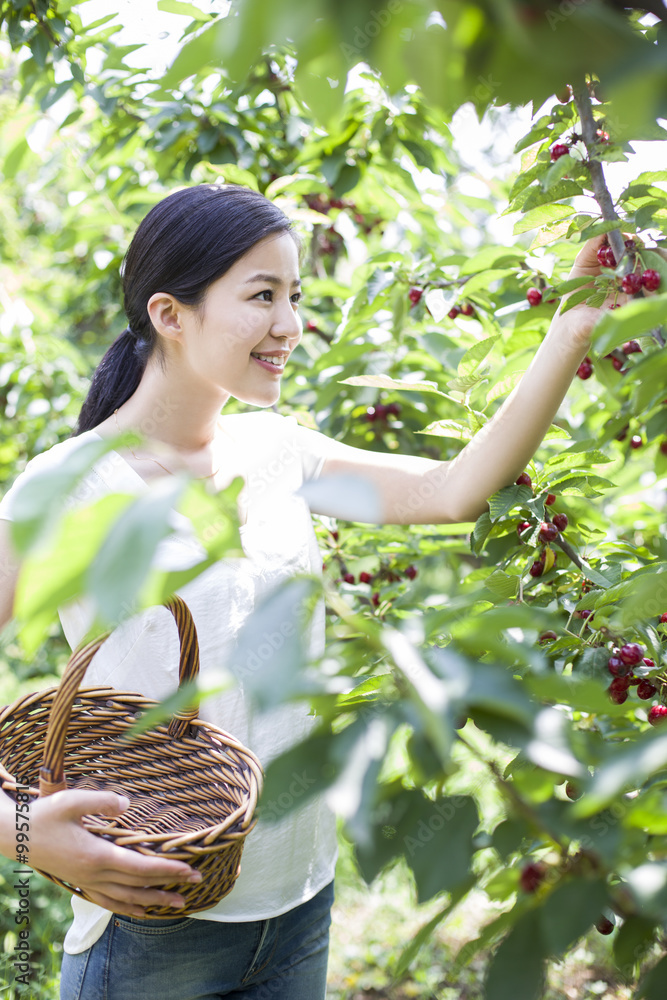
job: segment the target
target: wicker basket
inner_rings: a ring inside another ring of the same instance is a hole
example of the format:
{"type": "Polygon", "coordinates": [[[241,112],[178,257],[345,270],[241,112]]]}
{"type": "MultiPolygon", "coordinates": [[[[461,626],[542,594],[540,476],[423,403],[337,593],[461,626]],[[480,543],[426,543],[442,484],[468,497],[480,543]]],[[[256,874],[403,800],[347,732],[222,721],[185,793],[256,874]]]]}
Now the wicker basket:
{"type": "MultiPolygon", "coordinates": [[[[164,888],[176,890],[187,900],[184,908],[148,906],[145,914],[154,918],[180,916],[208,909],[231,891],[239,872],[244,840],[255,824],[253,816],[263,780],[258,758],[226,732],[197,718],[197,708],[177,713],[170,722],[128,739],[125,734],[143,712],[157,703],[143,696],[106,687],[79,688],[88,665],[108,635],[103,635],[73,652],[59,686],[25,696],[0,711],[0,781],[5,792],[15,799],[18,789],[36,797],[48,795],[65,788],[114,791],[129,796],[130,806],[120,817],[85,816],[83,822],[88,831],[148,856],[184,860],[203,875],[198,885],[173,884],[164,888]],[[67,776],[62,767],[67,747],[67,776]]],[[[174,616],[180,636],[180,685],[195,678],[199,670],[199,650],[195,627],[188,607],[176,596],[166,605],[174,616]]],[[[40,873],[81,898],[88,898],[84,891],[47,873],[40,873]]]]}

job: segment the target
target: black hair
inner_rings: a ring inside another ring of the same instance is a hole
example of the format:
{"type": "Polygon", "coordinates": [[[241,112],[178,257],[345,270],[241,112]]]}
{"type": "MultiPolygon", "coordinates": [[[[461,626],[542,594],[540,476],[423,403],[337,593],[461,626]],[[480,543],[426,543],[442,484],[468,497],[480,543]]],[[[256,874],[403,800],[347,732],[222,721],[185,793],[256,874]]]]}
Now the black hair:
{"type": "Polygon", "coordinates": [[[162,292],[172,294],[181,303],[195,307],[201,304],[210,285],[223,275],[258,242],[269,235],[291,234],[299,247],[299,241],[288,218],[279,207],[257,191],[238,185],[217,186],[205,184],[176,191],[154,206],[139,225],[125,256],[121,269],[125,312],[129,322],[125,330],[112,344],[94,372],[90,388],[81,410],[74,436],[101,424],[137,390],[149,357],[162,348],[148,313],[147,304],[153,293],[162,292]]]}

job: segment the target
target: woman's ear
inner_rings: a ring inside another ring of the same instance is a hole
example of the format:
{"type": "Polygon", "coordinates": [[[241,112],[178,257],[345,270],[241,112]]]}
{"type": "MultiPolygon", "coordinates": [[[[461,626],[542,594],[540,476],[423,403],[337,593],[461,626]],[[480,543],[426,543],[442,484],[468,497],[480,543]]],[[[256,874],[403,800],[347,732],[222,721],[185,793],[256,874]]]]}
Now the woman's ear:
{"type": "Polygon", "coordinates": [[[147,309],[152,325],[158,334],[170,340],[180,340],[183,332],[183,324],[184,306],[172,294],[159,292],[152,295],[147,304],[147,309]]]}

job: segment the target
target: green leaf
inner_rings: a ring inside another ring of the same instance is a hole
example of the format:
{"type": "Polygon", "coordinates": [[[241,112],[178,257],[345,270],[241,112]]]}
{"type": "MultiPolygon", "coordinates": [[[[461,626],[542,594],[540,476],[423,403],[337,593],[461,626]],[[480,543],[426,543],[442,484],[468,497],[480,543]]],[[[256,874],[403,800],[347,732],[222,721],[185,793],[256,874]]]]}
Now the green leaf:
{"type": "Polygon", "coordinates": [[[11,529],[12,539],[19,553],[24,554],[44,540],[52,530],[62,512],[67,496],[71,494],[79,480],[87,473],[97,460],[125,439],[107,439],[103,441],[89,441],[78,447],[56,468],[37,473],[20,487],[17,496],[11,529]]]}
{"type": "Polygon", "coordinates": [[[667,294],[654,294],[649,297],[633,299],[619,309],[604,311],[600,319],[596,324],[593,331],[593,344],[599,356],[603,356],[624,342],[647,333],[654,327],[663,325],[667,313],[667,294]]]}
{"type": "Polygon", "coordinates": [[[13,180],[17,173],[25,156],[29,151],[29,147],[27,141],[22,137],[15,143],[5,157],[3,164],[3,175],[6,180],[13,180]]]}
{"type": "Polygon", "coordinates": [[[485,541],[492,529],[493,525],[489,512],[485,511],[478,519],[471,535],[471,547],[473,552],[479,553],[483,547],[485,541]]]}
{"type": "Polygon", "coordinates": [[[485,1000],[539,1000],[545,981],[544,961],[547,956],[542,939],[540,921],[535,919],[535,914],[527,913],[520,918],[500,946],[492,960],[488,970],[484,994],[485,1000]]]}
{"type": "Polygon", "coordinates": [[[572,805],[573,814],[581,817],[590,816],[613,801],[616,796],[628,789],[640,787],[647,778],[667,765],[667,734],[659,732],[642,733],[634,743],[622,745],[611,752],[592,778],[584,796],[572,805]]]}
{"type": "Polygon", "coordinates": [[[197,21],[204,22],[213,20],[212,15],[205,13],[191,3],[181,2],[181,0],[158,0],[158,9],[170,13],[187,16],[197,21]]]}
{"type": "Polygon", "coordinates": [[[456,439],[467,442],[471,439],[472,433],[468,425],[464,421],[448,420],[435,421],[417,433],[456,439]]]}
{"type": "Polygon", "coordinates": [[[48,547],[37,547],[24,558],[16,589],[14,613],[22,625],[21,633],[26,653],[31,654],[36,650],[58,608],[82,594],[86,571],[112,524],[133,498],[120,494],[111,494],[89,506],[68,514],[61,520],[56,533],[48,547]]]}
{"type": "Polygon", "coordinates": [[[494,593],[503,598],[514,598],[518,592],[519,584],[519,578],[508,574],[499,569],[497,569],[485,579],[485,586],[494,593]]]}
{"type": "Polygon", "coordinates": [[[157,480],[148,491],[130,504],[113,525],[99,549],[87,573],[87,580],[90,591],[104,620],[115,624],[132,606],[149,572],[159,543],[171,532],[170,518],[186,486],[187,480],[179,476],[157,480]]]}
{"type": "Polygon", "coordinates": [[[663,1000],[667,993],[667,957],[663,957],[640,982],[636,996],[642,1000],[663,1000]]]}
{"type": "Polygon", "coordinates": [[[367,288],[367,300],[369,304],[372,304],[379,294],[394,284],[395,280],[395,276],[393,272],[389,270],[383,270],[378,268],[374,270],[368,281],[367,288]]]}
{"type": "Polygon", "coordinates": [[[478,342],[466,351],[459,363],[458,368],[458,376],[464,376],[471,375],[476,372],[492,351],[499,338],[496,336],[478,342]]]}
{"type": "Polygon", "coordinates": [[[535,228],[545,226],[551,223],[563,220],[575,213],[574,207],[558,204],[550,204],[537,207],[531,210],[515,223],[513,231],[515,236],[535,228]]]}
{"type": "Polygon", "coordinates": [[[587,932],[600,916],[608,900],[607,888],[603,880],[576,880],[557,886],[547,899],[539,914],[543,938],[550,954],[558,957],[568,950],[579,938],[587,932]]]}
{"type": "Polygon", "coordinates": [[[613,943],[615,960],[619,968],[631,968],[643,958],[654,942],[658,928],[655,921],[650,920],[640,915],[630,915],[625,918],[621,927],[616,935],[613,943]]]}
{"type": "Polygon", "coordinates": [[[201,166],[206,169],[222,178],[225,182],[250,187],[255,191],[259,191],[259,186],[256,176],[251,172],[240,167],[234,163],[216,164],[206,161],[202,161],[201,166]]]}
{"type": "Polygon", "coordinates": [[[433,393],[443,396],[446,395],[439,390],[436,383],[427,381],[417,381],[397,380],[385,375],[364,375],[360,376],[354,376],[338,381],[342,384],[347,384],[357,386],[364,386],[382,389],[405,391],[417,391],[433,393]]]}
{"type": "Polygon", "coordinates": [[[497,521],[515,507],[524,504],[533,498],[533,492],[527,485],[514,485],[503,488],[491,497],[488,502],[490,516],[492,521],[497,521]]]}
{"type": "Polygon", "coordinates": [[[468,872],[471,856],[474,849],[472,839],[479,822],[476,806],[473,799],[466,796],[446,797],[433,801],[421,795],[414,797],[409,821],[402,823],[400,830],[406,860],[416,879],[418,903],[423,903],[441,891],[454,889],[464,881],[468,872]]]}

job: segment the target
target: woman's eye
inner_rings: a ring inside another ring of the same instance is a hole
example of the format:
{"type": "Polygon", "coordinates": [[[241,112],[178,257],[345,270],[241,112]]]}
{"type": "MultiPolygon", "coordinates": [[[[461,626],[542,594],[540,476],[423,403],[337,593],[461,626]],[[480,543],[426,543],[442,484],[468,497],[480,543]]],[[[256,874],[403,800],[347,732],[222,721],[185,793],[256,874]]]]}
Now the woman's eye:
{"type": "Polygon", "coordinates": [[[299,293],[294,293],[291,297],[293,303],[298,305],[302,300],[303,296],[302,297],[302,293],[298,292],[299,293]]]}
{"type": "MultiPolygon", "coordinates": [[[[273,294],[273,290],[271,289],[266,289],[257,294],[259,295],[257,296],[266,296],[264,295],[272,296],[273,294]]],[[[267,299],[269,300],[265,300],[265,301],[269,301],[272,299],[267,299]]]]}

